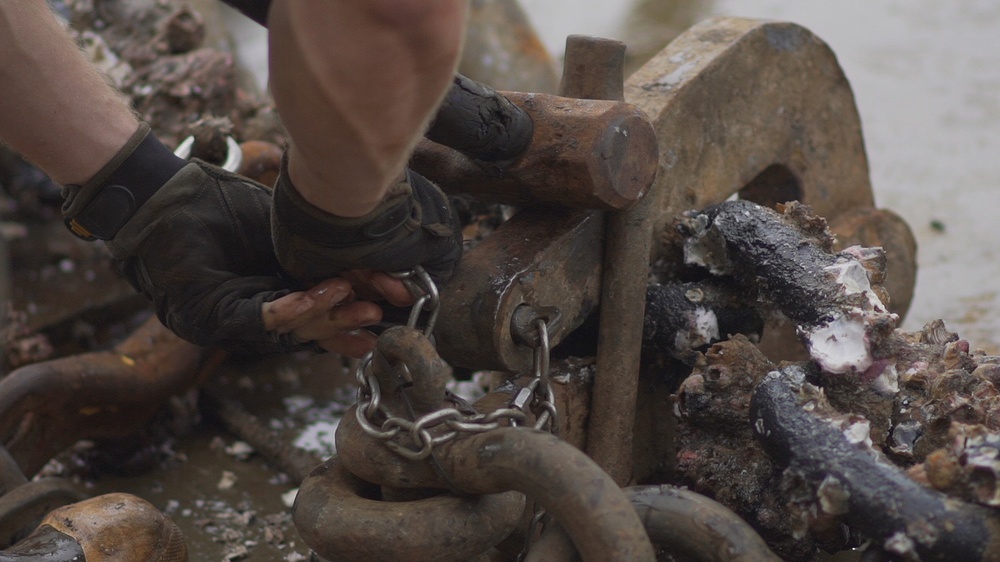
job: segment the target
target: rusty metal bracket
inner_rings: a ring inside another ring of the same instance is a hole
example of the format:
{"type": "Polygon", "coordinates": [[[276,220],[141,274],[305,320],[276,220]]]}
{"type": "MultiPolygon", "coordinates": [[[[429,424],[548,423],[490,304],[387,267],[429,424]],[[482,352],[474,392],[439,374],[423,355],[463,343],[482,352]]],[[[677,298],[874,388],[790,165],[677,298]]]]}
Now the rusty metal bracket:
{"type": "Polygon", "coordinates": [[[849,83],[829,46],[806,29],[791,23],[724,17],[708,19],[684,32],[625,82],[625,100],[643,109],[651,118],[660,143],[659,169],[653,187],[656,240],[679,212],[720,203],[739,192],[741,197],[764,205],[794,200],[810,205],[816,214],[836,223],[843,216],[858,215],[845,237],[866,231],[867,238],[858,242],[868,246],[884,246],[890,263],[889,278],[894,279],[894,313],[905,314],[915,279],[915,247],[912,234],[900,219],[887,211],[871,213],[874,202],[859,116],[849,83]]]}
{"type": "MultiPolygon", "coordinates": [[[[734,194],[764,204],[798,199],[812,206],[816,214],[847,224],[848,236],[864,232],[866,245],[884,245],[892,270],[888,276],[903,289],[894,292],[893,311],[905,311],[913,281],[914,248],[912,235],[896,216],[884,211],[872,213],[873,201],[859,119],[850,87],[831,50],[810,32],[795,24],[717,17],[690,28],[625,82],[624,97],[651,118],[659,145],[657,173],[646,200],[648,219],[621,216],[623,222],[651,221],[653,243],[661,238],[679,212],[722,202],[734,194]]],[[[469,254],[442,297],[442,325],[437,333],[443,357],[457,366],[513,371],[527,370],[531,359],[530,349],[515,344],[509,328],[513,312],[522,305],[557,307],[564,318],[552,337],[555,346],[595,308],[601,299],[604,217],[583,211],[555,213],[551,208],[522,211],[469,254]]],[[[608,432],[590,452],[609,451],[605,445],[630,431],[631,417],[617,408],[598,406],[594,412],[614,411],[612,418],[624,428],[608,432]]],[[[637,234],[635,240],[623,238],[612,253],[643,254],[645,238],[637,234]]],[[[616,478],[624,479],[627,469],[616,470],[616,478]]],[[[617,314],[619,319],[632,315],[631,311],[617,314]]]]}
{"type": "Polygon", "coordinates": [[[83,500],[85,496],[68,480],[61,478],[45,478],[28,482],[11,490],[0,497],[0,545],[8,545],[34,528],[43,517],[53,509],[83,500]]]}
{"type": "Polygon", "coordinates": [[[511,332],[511,325],[515,311],[524,306],[542,309],[549,307],[560,310],[560,321],[548,335],[553,346],[579,326],[595,308],[599,300],[603,221],[601,216],[591,211],[530,208],[518,213],[466,255],[441,296],[440,320],[435,333],[439,352],[453,366],[525,373],[533,364],[532,347],[517,344],[511,332]]]}
{"type": "MultiPolygon", "coordinates": [[[[469,168],[471,161],[428,148],[417,152],[417,167],[430,176],[455,183],[455,188],[512,202],[543,202],[599,209],[625,209],[637,205],[645,198],[654,175],[658,141],[643,112],[621,101],[623,46],[620,42],[599,42],[598,51],[614,43],[606,64],[596,64],[593,49],[583,53],[589,64],[570,64],[564,78],[560,97],[506,93],[514,102],[523,104],[535,121],[535,138],[527,154],[493,180],[469,168]]],[[[531,349],[517,341],[515,312],[527,308],[559,312],[561,322],[551,327],[550,340],[554,346],[583,322],[599,302],[603,259],[604,217],[592,211],[570,211],[553,207],[535,207],[519,213],[467,255],[442,296],[442,326],[437,333],[441,354],[454,365],[522,372],[531,366],[531,349]]],[[[639,248],[643,263],[648,260],[648,251],[639,248]]],[[[648,233],[637,237],[637,241],[650,239],[648,233]]]]}

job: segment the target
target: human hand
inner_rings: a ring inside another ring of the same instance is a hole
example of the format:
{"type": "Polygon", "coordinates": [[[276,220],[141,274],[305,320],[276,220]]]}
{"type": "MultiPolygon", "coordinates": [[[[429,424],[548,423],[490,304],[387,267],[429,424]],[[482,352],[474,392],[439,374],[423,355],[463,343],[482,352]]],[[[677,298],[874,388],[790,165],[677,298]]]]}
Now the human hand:
{"type": "MultiPolygon", "coordinates": [[[[292,294],[274,255],[269,226],[270,194],[264,186],[197,160],[182,167],[139,209],[107,244],[119,268],[137,290],[151,300],[161,321],[182,338],[204,346],[220,346],[232,351],[260,353],[290,351],[307,347],[313,339],[297,335],[290,331],[273,330],[264,324],[264,305],[292,294]]],[[[337,314],[337,322],[345,330],[355,329],[372,314],[345,308],[346,314],[337,314]]],[[[340,289],[332,295],[345,297],[340,289]]]]}
{"type": "Polygon", "coordinates": [[[370,349],[375,336],[361,329],[381,321],[381,309],[370,300],[385,300],[397,306],[412,305],[413,299],[402,282],[384,273],[365,270],[343,272],[344,279],[323,280],[307,291],[292,292],[274,254],[270,228],[271,195],[268,188],[200,161],[189,163],[176,157],[151,135],[145,136],[141,128],[116,158],[84,186],[67,186],[64,212],[70,229],[80,237],[105,239],[118,266],[135,288],[151,300],[161,321],[182,338],[204,346],[218,345],[234,351],[281,352],[316,346],[357,357],[370,349]]]}
{"type": "Polygon", "coordinates": [[[335,278],[323,281],[306,291],[294,292],[264,304],[262,313],[265,331],[290,335],[300,341],[313,341],[323,349],[351,357],[359,358],[373,349],[376,337],[364,328],[378,323],[382,317],[382,309],[372,301],[385,300],[396,306],[413,305],[414,299],[401,281],[383,273],[363,270],[345,272],[343,278],[335,278]],[[360,295],[366,300],[355,300],[360,295]]]}
{"type": "MultiPolygon", "coordinates": [[[[288,351],[307,347],[310,339],[296,336],[292,330],[271,329],[264,324],[264,305],[290,294],[289,282],[281,277],[270,236],[270,192],[266,187],[199,161],[188,162],[177,157],[148,133],[148,126],[142,125],[116,157],[85,185],[64,187],[64,215],[72,233],[87,239],[104,239],[118,266],[135,288],[151,300],[161,321],[182,338],[203,346],[218,345],[234,351],[269,352],[288,351]]],[[[354,307],[337,311],[336,327],[349,332],[374,316],[368,311],[354,307]]],[[[315,334],[328,340],[332,335],[321,330],[305,330],[304,335],[315,334]]]]}
{"type": "Polygon", "coordinates": [[[362,217],[350,218],[339,217],[326,212],[308,202],[299,194],[289,178],[286,159],[283,163],[275,189],[272,213],[272,230],[275,248],[283,269],[296,279],[307,284],[343,274],[347,270],[362,268],[369,271],[404,271],[420,264],[437,283],[448,280],[460,260],[462,252],[462,238],[459,220],[446,195],[435,185],[415,172],[407,170],[405,180],[390,188],[385,200],[374,210],[362,217]]]}

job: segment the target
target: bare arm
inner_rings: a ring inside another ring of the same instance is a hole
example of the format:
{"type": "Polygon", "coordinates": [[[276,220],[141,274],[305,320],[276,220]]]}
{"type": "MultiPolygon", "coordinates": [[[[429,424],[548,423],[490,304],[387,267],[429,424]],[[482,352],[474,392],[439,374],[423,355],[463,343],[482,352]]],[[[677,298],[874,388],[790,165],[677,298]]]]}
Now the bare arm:
{"type": "Polygon", "coordinates": [[[111,87],[83,55],[61,27],[44,0],[0,1],[0,97],[4,105],[0,115],[0,139],[40,167],[59,183],[83,183],[111,159],[137,129],[138,123],[125,99],[111,87]]]}
{"type": "MultiPolygon", "coordinates": [[[[51,12],[44,0],[0,0],[0,100],[4,101],[0,115],[0,139],[45,171],[56,181],[63,184],[84,184],[119,152],[139,126],[128,101],[108,83],[79,50],[51,12]]],[[[314,340],[328,349],[358,356],[371,348],[373,336],[355,331],[379,320],[382,311],[375,305],[364,301],[348,302],[352,294],[351,284],[341,279],[331,279],[307,292],[296,292],[264,304],[261,313],[264,330],[282,333],[292,333],[302,341],[314,340]]],[[[409,300],[404,288],[392,285],[387,292],[390,299],[401,303],[409,300]]],[[[266,213],[254,228],[268,229],[266,213]]],[[[265,256],[274,250],[269,247],[259,247],[260,255],[265,256]]],[[[145,257],[162,266],[162,260],[155,255],[145,257]]],[[[271,271],[259,271],[256,275],[269,275],[271,271]]],[[[218,262],[207,264],[218,270],[218,262]]],[[[176,296],[168,293],[168,301],[176,296]]]]}
{"type": "Polygon", "coordinates": [[[363,216],[379,203],[389,186],[398,179],[411,152],[452,81],[460,53],[468,0],[273,0],[269,16],[271,81],[274,98],[290,135],[289,172],[296,189],[308,202],[332,214],[347,217],[363,216]]]}

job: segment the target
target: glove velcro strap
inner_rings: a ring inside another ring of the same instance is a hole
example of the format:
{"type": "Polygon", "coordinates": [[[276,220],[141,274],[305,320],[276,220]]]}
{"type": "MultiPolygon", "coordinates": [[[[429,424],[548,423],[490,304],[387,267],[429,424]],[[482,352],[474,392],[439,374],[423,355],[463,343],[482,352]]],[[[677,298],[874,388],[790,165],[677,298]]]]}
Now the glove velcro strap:
{"type": "Polygon", "coordinates": [[[409,181],[402,182],[392,187],[383,202],[371,212],[361,217],[345,218],[328,213],[306,201],[295,189],[288,176],[287,155],[283,162],[273,193],[273,215],[279,218],[281,224],[318,245],[336,249],[344,249],[367,245],[393,236],[405,225],[410,232],[419,227],[421,218],[419,206],[415,206],[409,181]]]}
{"type": "Polygon", "coordinates": [[[177,157],[152,134],[148,124],[142,122],[138,129],[120,151],[90,180],[82,186],[65,185],[63,213],[66,225],[73,234],[85,240],[111,240],[141,206],[188,162],[177,157]]]}

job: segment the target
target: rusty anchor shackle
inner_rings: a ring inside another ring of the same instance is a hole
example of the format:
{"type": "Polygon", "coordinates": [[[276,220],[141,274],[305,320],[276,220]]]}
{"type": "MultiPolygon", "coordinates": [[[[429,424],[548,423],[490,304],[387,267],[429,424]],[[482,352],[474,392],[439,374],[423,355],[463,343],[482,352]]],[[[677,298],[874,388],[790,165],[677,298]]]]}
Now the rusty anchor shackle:
{"type": "Polygon", "coordinates": [[[537,334],[523,335],[525,339],[538,338],[531,345],[535,348],[533,378],[529,385],[521,389],[507,407],[491,409],[489,413],[481,414],[445,388],[453,378],[451,368],[438,354],[430,338],[438,315],[440,302],[437,287],[422,267],[418,266],[414,270],[399,276],[417,298],[406,325],[387,330],[374,351],[361,360],[356,370],[359,391],[355,419],[368,436],[384,441],[385,445],[408,460],[422,460],[430,457],[433,447],[457,437],[460,432],[479,433],[499,428],[506,421],[515,426],[524,423],[532,413],[528,408],[537,407],[539,414],[534,424],[535,429],[553,428],[555,422],[554,395],[548,380],[549,350],[546,321],[535,315],[528,322],[537,327],[537,334]],[[428,311],[428,318],[422,331],[417,329],[423,311],[428,311]],[[395,437],[408,433],[410,443],[402,444],[395,437]],[[447,430],[432,437],[431,430],[445,425],[447,430]]]}
{"type": "Polygon", "coordinates": [[[357,373],[364,378],[358,404],[348,411],[336,432],[338,454],[312,472],[301,485],[293,512],[297,528],[309,546],[322,556],[340,560],[465,560],[484,553],[512,533],[522,519],[525,494],[536,501],[565,526],[588,560],[652,560],[653,551],[637,516],[617,484],[582,452],[547,432],[527,426],[543,425],[552,412],[541,384],[528,393],[512,384],[505,385],[470,406],[446,392],[452,371],[423,331],[411,326],[396,326],[381,334],[371,358],[362,362],[357,373]],[[382,486],[383,495],[436,494],[406,502],[381,502],[371,500],[374,485],[382,486]],[[448,489],[460,495],[441,494],[448,489]],[[394,413],[406,412],[405,420],[394,413]]]}
{"type": "Polygon", "coordinates": [[[82,500],[86,497],[67,479],[55,477],[43,478],[29,481],[21,470],[13,456],[4,447],[0,445],[0,548],[6,547],[32,530],[45,515],[53,509],[82,500]]]}
{"type": "MultiPolygon", "coordinates": [[[[467,560],[492,548],[515,529],[525,506],[523,496],[513,491],[472,497],[443,493],[439,490],[396,490],[361,479],[344,466],[340,452],[312,471],[302,483],[293,508],[296,527],[310,548],[326,558],[337,560],[467,560]],[[382,501],[392,498],[411,501],[382,501]]],[[[446,392],[445,384],[452,379],[450,367],[437,354],[429,338],[435,326],[439,304],[438,288],[419,265],[413,271],[397,275],[417,298],[406,325],[390,328],[379,337],[375,349],[357,364],[358,400],[343,419],[354,431],[337,430],[338,448],[357,441],[376,441],[376,446],[417,463],[432,456],[432,447],[457,436],[457,428],[485,430],[500,426],[496,420],[503,416],[525,421],[526,412],[508,409],[484,415],[472,413],[469,407],[446,392]],[[424,311],[428,313],[423,329],[417,328],[424,311]]]]}
{"type": "Polygon", "coordinates": [[[0,547],[6,546],[23,531],[32,529],[44,515],[52,509],[84,499],[76,487],[62,478],[30,479],[54,456],[80,440],[123,437],[140,430],[166,403],[169,398],[196,385],[218,361],[219,357],[176,336],[153,316],[111,350],[87,353],[26,365],[11,372],[0,381],[0,539],[0,547]]]}

